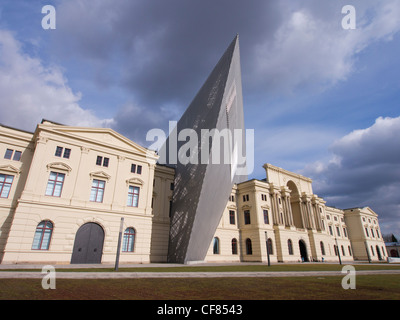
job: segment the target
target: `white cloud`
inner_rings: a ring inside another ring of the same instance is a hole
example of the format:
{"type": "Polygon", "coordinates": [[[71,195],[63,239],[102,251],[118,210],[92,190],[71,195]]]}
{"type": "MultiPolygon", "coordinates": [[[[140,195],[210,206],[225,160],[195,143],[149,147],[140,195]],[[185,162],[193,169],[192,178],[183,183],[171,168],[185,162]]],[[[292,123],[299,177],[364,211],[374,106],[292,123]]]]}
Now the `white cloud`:
{"type": "Polygon", "coordinates": [[[308,165],[301,173],[312,178],[314,191],[328,201],[328,205],[334,205],[342,208],[360,206],[369,206],[379,214],[382,222],[381,226],[385,232],[391,232],[400,233],[398,221],[400,217],[400,138],[400,118],[379,117],[371,127],[353,131],[335,142],[331,148],[333,154],[330,161],[321,161],[308,165]]]}
{"type": "Polygon", "coordinates": [[[46,66],[40,59],[30,56],[23,52],[23,45],[17,41],[11,32],[6,30],[0,30],[0,122],[15,127],[28,130],[34,130],[35,126],[44,118],[65,124],[87,126],[102,126],[105,124],[110,124],[113,120],[103,120],[96,117],[92,111],[84,109],[78,104],[82,94],[76,93],[69,87],[61,69],[55,65],[46,66]]]}
{"type": "Polygon", "coordinates": [[[286,93],[299,88],[310,87],[323,89],[340,81],[346,80],[351,73],[355,71],[354,66],[359,53],[377,41],[390,41],[400,29],[400,2],[394,0],[383,2],[364,1],[355,5],[356,11],[357,25],[356,30],[344,30],[340,24],[343,17],[339,3],[332,3],[322,6],[312,2],[305,3],[297,9],[293,9],[293,5],[282,6],[285,18],[275,33],[273,38],[269,38],[257,46],[255,52],[254,67],[258,79],[262,78],[267,79],[266,88],[273,90],[280,90],[286,93]]]}

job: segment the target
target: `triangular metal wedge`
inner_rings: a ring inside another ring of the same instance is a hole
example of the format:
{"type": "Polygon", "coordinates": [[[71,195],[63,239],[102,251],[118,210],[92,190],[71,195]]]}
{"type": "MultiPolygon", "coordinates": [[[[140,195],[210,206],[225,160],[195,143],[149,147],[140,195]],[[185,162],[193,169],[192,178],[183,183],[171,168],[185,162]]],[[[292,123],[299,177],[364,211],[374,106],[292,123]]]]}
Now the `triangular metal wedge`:
{"type": "Polygon", "coordinates": [[[166,164],[174,166],[176,170],[171,210],[171,221],[168,258],[168,262],[186,263],[193,261],[203,261],[225,208],[234,183],[242,182],[247,180],[245,157],[246,151],[239,46],[238,34],[231,43],[195,97],[177,124],[175,130],[171,133],[161,151],[166,153],[166,164]]]}

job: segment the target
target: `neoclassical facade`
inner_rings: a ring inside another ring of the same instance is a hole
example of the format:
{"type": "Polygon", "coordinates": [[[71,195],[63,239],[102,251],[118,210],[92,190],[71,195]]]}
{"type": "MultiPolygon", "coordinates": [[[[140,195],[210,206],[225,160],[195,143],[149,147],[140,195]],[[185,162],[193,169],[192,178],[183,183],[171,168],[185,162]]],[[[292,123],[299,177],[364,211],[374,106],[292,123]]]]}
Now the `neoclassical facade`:
{"type": "MultiPolygon", "coordinates": [[[[4,264],[27,263],[115,263],[120,229],[122,233],[119,263],[167,262],[172,198],[174,186],[175,172],[172,168],[157,164],[157,154],[135,143],[111,129],[64,126],[44,119],[32,133],[0,125],[0,261],[4,264]]],[[[377,214],[367,207],[342,210],[326,206],[325,201],[313,193],[311,179],[265,163],[266,179],[245,181],[234,185],[205,259],[210,262],[267,261],[268,255],[271,262],[326,261],[380,260],[386,259],[387,255],[379,226],[377,214]]]]}
{"type": "Polygon", "coordinates": [[[380,230],[377,214],[368,207],[343,210],[327,206],[325,201],[313,193],[311,179],[265,163],[266,179],[260,180],[250,180],[236,185],[233,189],[213,242],[210,246],[206,261],[267,261],[267,253],[271,262],[322,261],[326,261],[383,260],[387,258],[387,254],[380,230]]]}

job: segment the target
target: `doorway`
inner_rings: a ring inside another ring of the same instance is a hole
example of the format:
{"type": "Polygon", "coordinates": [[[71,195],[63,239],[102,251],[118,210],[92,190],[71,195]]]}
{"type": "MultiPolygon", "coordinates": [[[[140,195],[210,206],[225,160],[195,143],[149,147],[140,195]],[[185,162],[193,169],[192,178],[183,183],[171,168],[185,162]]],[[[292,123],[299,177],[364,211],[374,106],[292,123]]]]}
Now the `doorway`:
{"type": "Polygon", "coordinates": [[[101,263],[102,254],[104,239],[104,232],[102,227],[96,223],[86,223],[79,228],[76,234],[71,260],[71,264],[101,263]]]}
{"type": "Polygon", "coordinates": [[[300,251],[302,262],[307,262],[309,261],[307,251],[306,245],[304,241],[303,240],[299,240],[299,245],[300,251]]]}

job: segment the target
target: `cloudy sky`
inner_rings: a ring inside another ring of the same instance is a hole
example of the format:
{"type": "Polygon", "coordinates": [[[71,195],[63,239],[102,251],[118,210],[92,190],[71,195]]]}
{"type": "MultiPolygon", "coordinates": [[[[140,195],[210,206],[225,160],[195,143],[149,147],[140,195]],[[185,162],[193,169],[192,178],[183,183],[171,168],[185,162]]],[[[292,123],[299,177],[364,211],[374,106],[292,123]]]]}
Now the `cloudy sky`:
{"type": "Polygon", "coordinates": [[[400,234],[400,42],[400,0],[356,0],[350,1],[332,0],[252,0],[248,1],[230,0],[89,0],[2,0],[0,4],[0,123],[31,131],[44,118],[70,125],[110,127],[144,146],[150,145],[145,140],[147,130],[154,128],[168,129],[168,121],[179,119],[232,39],[239,33],[246,128],[255,130],[255,169],[250,178],[265,178],[262,164],[266,162],[313,178],[313,192],[326,199],[328,205],[340,208],[369,206],[379,214],[382,232],[400,234]],[[56,10],[56,30],[42,29],[42,8],[52,4],[56,10]],[[342,8],[349,3],[355,7],[356,29],[344,29],[342,8]]]}

